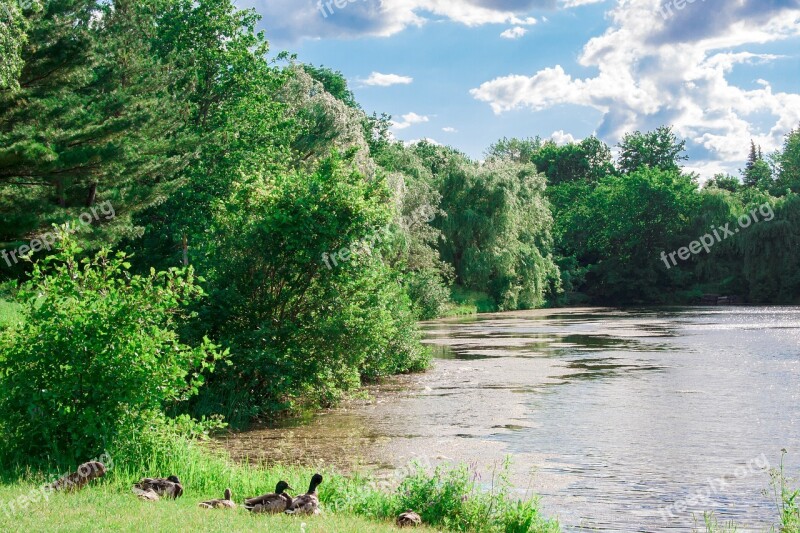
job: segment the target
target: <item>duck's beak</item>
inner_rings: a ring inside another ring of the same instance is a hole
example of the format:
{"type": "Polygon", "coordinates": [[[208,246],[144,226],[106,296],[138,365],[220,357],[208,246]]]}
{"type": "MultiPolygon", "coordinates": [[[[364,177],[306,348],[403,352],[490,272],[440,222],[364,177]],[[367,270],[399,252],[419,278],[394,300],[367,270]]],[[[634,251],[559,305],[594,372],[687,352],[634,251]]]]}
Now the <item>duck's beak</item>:
{"type": "Polygon", "coordinates": [[[296,489],[294,489],[290,486],[288,486],[287,489],[288,490],[294,491],[296,489]]]}

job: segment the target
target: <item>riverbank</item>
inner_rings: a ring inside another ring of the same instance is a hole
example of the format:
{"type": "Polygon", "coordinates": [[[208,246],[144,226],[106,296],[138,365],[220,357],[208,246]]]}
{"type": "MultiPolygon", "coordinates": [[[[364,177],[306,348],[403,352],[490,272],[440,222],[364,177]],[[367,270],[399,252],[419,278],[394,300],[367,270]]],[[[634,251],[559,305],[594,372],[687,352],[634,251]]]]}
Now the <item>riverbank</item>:
{"type": "Polygon", "coordinates": [[[359,473],[345,476],[331,470],[275,465],[261,466],[231,461],[226,454],[196,442],[176,441],[168,448],[137,463],[123,452],[108,452],[108,474],[77,494],[56,494],[42,489],[52,478],[26,473],[4,474],[5,483],[0,485],[0,531],[82,531],[87,530],[140,531],[145,529],[162,531],[298,531],[304,523],[307,531],[344,532],[393,531],[397,515],[409,509],[417,511],[431,531],[540,532],[554,533],[560,530],[558,524],[542,516],[535,501],[516,499],[500,476],[489,492],[478,484],[467,466],[431,469],[413,466],[395,483],[386,483],[359,473]],[[198,502],[221,497],[225,488],[232,488],[234,501],[240,504],[246,498],[274,491],[277,481],[284,480],[296,489],[291,494],[302,493],[315,472],[321,472],[324,480],[318,491],[322,513],[319,517],[252,516],[242,508],[231,511],[199,509],[198,502]],[[184,486],[184,495],[176,501],[142,502],[131,493],[131,485],[144,476],[163,476],[176,475],[184,486]]]}

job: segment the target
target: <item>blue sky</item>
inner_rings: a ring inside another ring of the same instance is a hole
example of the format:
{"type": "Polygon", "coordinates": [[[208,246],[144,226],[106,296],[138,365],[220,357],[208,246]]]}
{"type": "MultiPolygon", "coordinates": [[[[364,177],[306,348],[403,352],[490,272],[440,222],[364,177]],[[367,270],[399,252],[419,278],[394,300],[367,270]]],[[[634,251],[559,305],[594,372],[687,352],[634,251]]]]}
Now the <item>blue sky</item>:
{"type": "Polygon", "coordinates": [[[502,137],[540,136],[565,142],[595,134],[613,146],[626,131],[651,129],[669,123],[687,140],[691,160],[688,167],[707,178],[718,172],[737,172],[746,157],[751,137],[768,152],[779,147],[785,134],[800,122],[800,0],[495,0],[340,0],[322,13],[317,0],[239,0],[239,7],[254,7],[264,18],[262,23],[274,51],[287,50],[297,54],[298,60],[342,71],[366,112],[390,113],[395,120],[394,135],[405,142],[426,138],[455,147],[479,159],[490,144],[502,137]]]}

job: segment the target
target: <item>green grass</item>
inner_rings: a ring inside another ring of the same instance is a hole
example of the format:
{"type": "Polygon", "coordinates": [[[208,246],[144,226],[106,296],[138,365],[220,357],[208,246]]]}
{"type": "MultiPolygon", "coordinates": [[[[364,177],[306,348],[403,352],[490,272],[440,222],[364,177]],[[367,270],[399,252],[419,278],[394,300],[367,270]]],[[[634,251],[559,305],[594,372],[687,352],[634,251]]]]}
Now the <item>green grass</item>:
{"type": "Polygon", "coordinates": [[[497,308],[496,304],[488,294],[481,292],[468,290],[454,285],[451,290],[451,298],[453,305],[448,308],[446,316],[456,316],[480,313],[486,313],[495,312],[497,308]]]}
{"type": "Polygon", "coordinates": [[[322,471],[325,480],[318,490],[324,514],[320,517],[252,516],[242,509],[232,512],[204,510],[196,507],[199,502],[221,496],[225,488],[232,488],[235,501],[272,491],[279,480],[285,480],[298,491],[305,490],[314,471],[307,468],[276,465],[260,466],[234,463],[224,454],[184,441],[161,449],[139,464],[113,459],[118,455],[110,451],[109,474],[77,494],[48,494],[49,501],[34,501],[9,516],[9,504],[52,479],[41,474],[28,472],[6,473],[6,482],[0,486],[0,531],[137,531],[146,529],[188,531],[301,531],[300,524],[307,523],[306,531],[355,532],[392,531],[397,514],[412,508],[422,515],[425,523],[438,530],[525,533],[559,532],[558,524],[541,517],[535,501],[518,501],[510,496],[509,485],[500,474],[492,491],[481,490],[473,483],[474,475],[466,466],[429,473],[419,470],[401,482],[399,487],[381,487],[371,477],[360,475],[344,476],[332,471],[322,471]],[[131,485],[145,475],[161,477],[177,474],[184,486],[184,496],[177,501],[141,502],[130,491],[131,485]]]}
{"type": "Polygon", "coordinates": [[[0,298],[0,328],[6,327],[20,320],[19,305],[14,303],[9,302],[0,298]]]}
{"type": "MultiPolygon", "coordinates": [[[[242,531],[300,532],[304,523],[306,532],[346,532],[361,533],[398,531],[392,523],[369,520],[352,515],[327,513],[314,517],[296,517],[284,515],[252,515],[241,508],[234,510],[209,510],[197,508],[197,502],[222,495],[188,490],[183,497],[175,501],[144,502],[127,492],[121,492],[108,485],[88,488],[76,494],[50,494],[48,500],[30,504],[26,509],[9,515],[0,509],[0,531],[57,532],[112,531],[132,532],[147,531],[196,531],[219,532],[242,531]]],[[[6,502],[37,488],[27,483],[0,487],[0,501],[6,502]]],[[[241,502],[242,497],[251,495],[234,495],[234,499],[241,502]]],[[[422,531],[434,531],[423,527],[422,531]]]]}

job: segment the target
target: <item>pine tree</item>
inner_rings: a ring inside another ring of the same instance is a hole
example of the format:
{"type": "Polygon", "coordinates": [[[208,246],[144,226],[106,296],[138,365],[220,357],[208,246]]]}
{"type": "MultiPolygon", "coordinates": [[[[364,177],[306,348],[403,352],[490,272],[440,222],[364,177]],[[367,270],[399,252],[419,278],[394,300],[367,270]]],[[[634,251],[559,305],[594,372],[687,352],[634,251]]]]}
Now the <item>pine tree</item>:
{"type": "Polygon", "coordinates": [[[156,28],[153,2],[116,1],[113,5],[89,0],[51,0],[40,12],[31,14],[28,41],[21,56],[24,61],[17,92],[0,92],[0,202],[10,207],[3,212],[4,237],[11,240],[61,222],[69,221],[99,202],[111,202],[117,218],[95,228],[94,237],[109,242],[140,232],[131,225],[130,215],[164,199],[191,150],[187,150],[183,116],[187,106],[169,92],[174,69],[150,50],[156,28]]]}
{"type": "Polygon", "coordinates": [[[751,148],[745,168],[742,172],[744,185],[751,188],[766,188],[770,186],[772,181],[772,173],[768,163],[764,159],[761,147],[756,145],[751,139],[751,148]]]}

